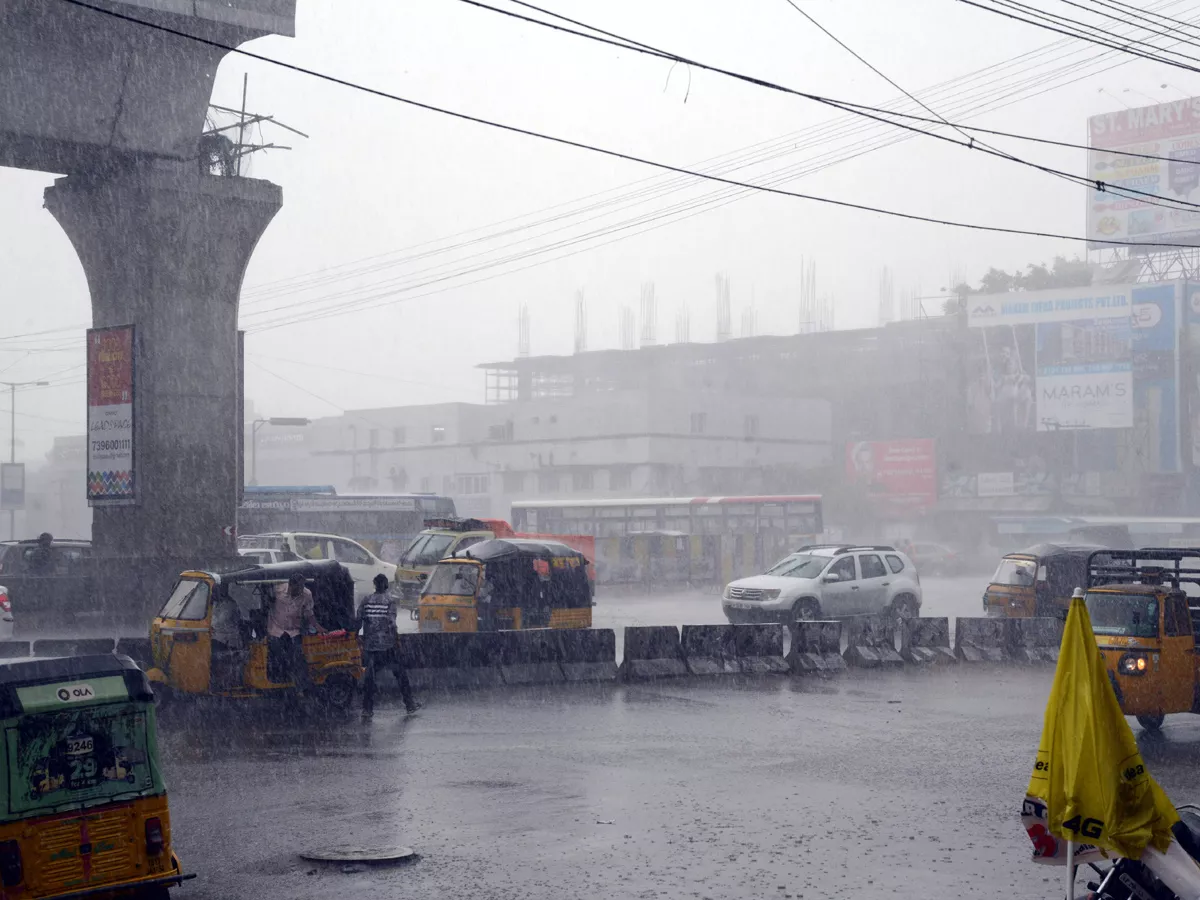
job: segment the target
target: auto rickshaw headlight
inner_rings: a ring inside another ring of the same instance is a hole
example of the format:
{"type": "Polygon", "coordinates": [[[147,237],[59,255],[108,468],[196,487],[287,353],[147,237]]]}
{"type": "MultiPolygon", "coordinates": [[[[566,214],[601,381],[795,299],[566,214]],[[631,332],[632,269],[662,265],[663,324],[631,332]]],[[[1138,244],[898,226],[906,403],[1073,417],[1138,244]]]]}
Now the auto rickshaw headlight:
{"type": "Polygon", "coordinates": [[[1120,658],[1117,669],[1120,674],[1127,675],[1144,675],[1148,668],[1148,661],[1146,656],[1141,654],[1127,653],[1120,658]]]}
{"type": "Polygon", "coordinates": [[[146,820],[145,825],[145,833],[146,851],[149,856],[156,856],[162,853],[165,843],[161,821],[159,817],[151,817],[146,820]]]}
{"type": "Polygon", "coordinates": [[[447,611],[447,620],[452,623],[458,622],[460,617],[458,612],[454,610],[447,611]]]}

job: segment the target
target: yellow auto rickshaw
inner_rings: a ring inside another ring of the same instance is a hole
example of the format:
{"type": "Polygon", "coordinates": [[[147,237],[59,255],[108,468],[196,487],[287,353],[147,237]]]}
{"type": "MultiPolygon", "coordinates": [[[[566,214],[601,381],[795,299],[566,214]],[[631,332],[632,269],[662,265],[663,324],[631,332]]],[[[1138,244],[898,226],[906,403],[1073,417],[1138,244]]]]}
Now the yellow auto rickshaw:
{"type": "Polygon", "coordinates": [[[0,665],[0,726],[7,737],[2,746],[4,777],[0,782],[0,896],[11,898],[124,897],[163,900],[171,887],[187,879],[172,846],[166,789],[158,757],[154,696],[146,676],[127,656],[103,655],[41,660],[0,665]]]}
{"type": "Polygon", "coordinates": [[[419,601],[419,631],[424,632],[465,632],[551,628],[590,628],[592,623],[592,590],[584,554],[556,541],[507,538],[484,541],[439,562],[428,578],[419,601]]]}
{"type": "Polygon", "coordinates": [[[363,676],[360,645],[354,631],[354,582],[349,572],[335,560],[251,564],[233,572],[189,571],[182,573],[172,593],[152,623],[150,633],[154,665],[147,674],[156,687],[174,696],[198,695],[244,697],[296,690],[295,666],[306,665],[308,681],[332,708],[346,708],[363,676]],[[325,633],[302,634],[299,649],[287,642],[268,641],[267,624],[271,605],[297,574],[312,594],[314,617],[325,633]]]}
{"type": "Polygon", "coordinates": [[[983,601],[985,615],[1003,617],[1054,617],[1067,609],[1074,589],[1086,583],[1090,555],[1104,549],[1093,545],[1066,546],[1042,543],[1003,557],[984,594],[983,601]]]}
{"type": "Polygon", "coordinates": [[[1145,730],[1158,730],[1166,714],[1200,711],[1196,693],[1200,678],[1200,658],[1197,654],[1195,618],[1190,603],[1200,602],[1184,593],[1188,585],[1194,593],[1200,592],[1200,549],[1151,548],[1135,550],[1115,550],[1094,554],[1090,563],[1085,598],[1094,633],[1123,713],[1134,716],[1145,730]]]}

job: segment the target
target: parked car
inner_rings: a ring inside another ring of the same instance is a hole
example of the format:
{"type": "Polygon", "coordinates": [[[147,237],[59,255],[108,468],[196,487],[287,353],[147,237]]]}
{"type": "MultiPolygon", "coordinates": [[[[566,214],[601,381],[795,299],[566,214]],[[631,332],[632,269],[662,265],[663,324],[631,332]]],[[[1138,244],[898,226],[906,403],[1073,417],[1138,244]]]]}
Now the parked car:
{"type": "Polygon", "coordinates": [[[258,564],[267,564],[288,561],[294,561],[299,558],[287,550],[270,548],[238,548],[238,555],[258,564]]]}
{"type": "Polygon", "coordinates": [[[942,544],[926,542],[913,542],[909,555],[919,571],[929,575],[952,575],[961,573],[963,566],[963,561],[960,555],[954,550],[942,544]]]}
{"type": "Polygon", "coordinates": [[[83,540],[53,539],[45,542],[34,540],[0,542],[0,637],[11,637],[14,623],[14,612],[19,611],[26,623],[47,624],[69,624],[76,618],[93,612],[93,578],[91,542],[83,540]]]}
{"type": "Polygon", "coordinates": [[[725,616],[732,623],[759,622],[787,622],[864,614],[890,613],[899,618],[917,617],[920,611],[922,592],[916,568],[907,555],[890,546],[863,546],[844,545],[805,548],[784,558],[765,573],[733,581],[724,589],[722,605],[725,616]]]}
{"type": "Polygon", "coordinates": [[[310,560],[333,559],[342,564],[350,573],[355,583],[355,602],[374,592],[373,580],[377,574],[384,574],[390,582],[395,583],[397,567],[380,559],[360,544],[350,539],[334,535],[298,532],[280,532],[255,535],[239,536],[239,550],[273,550],[293,555],[282,559],[303,559],[310,560]]]}

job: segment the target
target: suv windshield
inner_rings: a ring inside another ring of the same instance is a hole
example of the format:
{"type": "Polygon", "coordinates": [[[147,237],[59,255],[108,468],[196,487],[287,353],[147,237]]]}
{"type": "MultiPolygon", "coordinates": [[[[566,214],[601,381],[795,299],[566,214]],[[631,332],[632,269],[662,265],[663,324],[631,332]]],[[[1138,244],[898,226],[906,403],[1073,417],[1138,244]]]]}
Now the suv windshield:
{"type": "Polygon", "coordinates": [[[1159,629],[1159,602],[1155,596],[1143,594],[1125,594],[1097,591],[1086,594],[1086,602],[1094,634],[1130,637],[1157,637],[1159,629]]]}
{"type": "Polygon", "coordinates": [[[820,557],[803,554],[795,554],[784,559],[772,566],[765,574],[779,576],[802,578],[816,578],[830,561],[830,557],[820,557]]]}
{"type": "Polygon", "coordinates": [[[445,557],[446,552],[454,540],[454,535],[440,534],[419,534],[405,551],[401,558],[401,563],[409,565],[426,565],[435,564],[445,557]]]}
{"type": "Polygon", "coordinates": [[[1032,560],[1004,558],[990,581],[994,584],[1001,585],[1032,587],[1035,582],[1036,563],[1032,560]]]}

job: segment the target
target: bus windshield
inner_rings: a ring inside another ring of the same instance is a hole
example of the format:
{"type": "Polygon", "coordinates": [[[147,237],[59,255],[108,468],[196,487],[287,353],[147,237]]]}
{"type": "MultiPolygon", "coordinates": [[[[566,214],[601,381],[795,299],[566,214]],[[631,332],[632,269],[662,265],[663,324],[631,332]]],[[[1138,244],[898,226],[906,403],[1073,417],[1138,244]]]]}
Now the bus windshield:
{"type": "Polygon", "coordinates": [[[473,597],[475,594],[480,567],[472,564],[440,564],[433,571],[426,584],[425,593],[432,594],[473,597]]]}
{"type": "Polygon", "coordinates": [[[8,775],[8,812],[18,815],[48,812],[164,791],[148,732],[147,713],[130,704],[114,704],[27,715],[6,729],[5,738],[8,775]]]}
{"type": "Polygon", "coordinates": [[[1126,594],[1096,591],[1086,594],[1086,602],[1094,634],[1128,637],[1157,637],[1159,630],[1159,604],[1156,596],[1143,594],[1126,594]]]}

